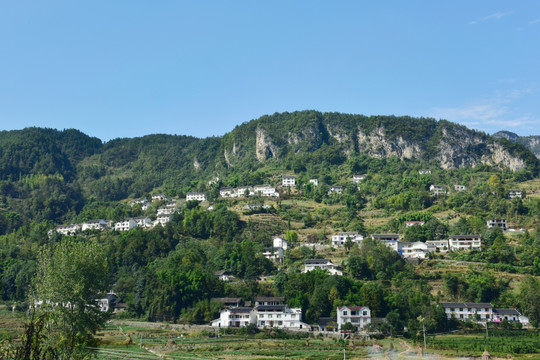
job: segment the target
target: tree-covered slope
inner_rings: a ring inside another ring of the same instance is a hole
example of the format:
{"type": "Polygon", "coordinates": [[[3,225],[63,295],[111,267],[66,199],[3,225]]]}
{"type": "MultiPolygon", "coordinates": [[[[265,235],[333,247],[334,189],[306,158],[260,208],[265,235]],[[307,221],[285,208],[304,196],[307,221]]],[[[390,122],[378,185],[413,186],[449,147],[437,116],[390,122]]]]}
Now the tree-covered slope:
{"type": "Polygon", "coordinates": [[[540,135],[520,136],[512,132],[508,131],[500,131],[492,135],[492,136],[496,138],[503,138],[513,142],[515,142],[523,145],[530,149],[539,159],[540,157],[540,135]]]}

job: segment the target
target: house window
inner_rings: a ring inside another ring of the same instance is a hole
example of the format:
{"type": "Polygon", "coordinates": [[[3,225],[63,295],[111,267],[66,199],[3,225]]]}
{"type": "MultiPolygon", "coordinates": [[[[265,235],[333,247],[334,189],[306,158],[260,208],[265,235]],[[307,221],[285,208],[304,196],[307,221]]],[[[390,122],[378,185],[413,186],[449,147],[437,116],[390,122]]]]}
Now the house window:
{"type": "Polygon", "coordinates": [[[346,316],[348,315],[348,312],[347,311],[343,311],[343,315],[346,316]]]}
{"type": "Polygon", "coordinates": [[[272,318],[273,317],[270,313],[268,316],[268,318],[272,318]]]}
{"type": "Polygon", "coordinates": [[[276,314],[276,318],[279,318],[277,319],[281,318],[281,316],[279,313],[277,316],[276,314]]]}
{"type": "Polygon", "coordinates": [[[363,311],[363,316],[367,316],[367,311],[363,311]]]}

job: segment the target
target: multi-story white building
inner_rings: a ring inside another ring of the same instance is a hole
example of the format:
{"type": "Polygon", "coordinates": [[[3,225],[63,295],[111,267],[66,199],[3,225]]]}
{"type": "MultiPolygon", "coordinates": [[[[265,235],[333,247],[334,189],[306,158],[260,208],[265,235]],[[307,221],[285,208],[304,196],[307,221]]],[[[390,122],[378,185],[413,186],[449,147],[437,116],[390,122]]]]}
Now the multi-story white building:
{"type": "Polygon", "coordinates": [[[293,175],[283,175],[282,178],[282,186],[287,187],[295,187],[296,183],[296,177],[293,175]]]}
{"type": "Polygon", "coordinates": [[[508,196],[510,199],[517,198],[522,198],[523,196],[523,194],[521,190],[515,189],[513,190],[509,190],[508,196]]]}
{"type": "Polygon", "coordinates": [[[81,227],[82,231],[89,230],[101,230],[109,229],[111,226],[111,221],[100,219],[96,219],[98,220],[92,220],[84,222],[81,227]]]}
{"type": "Polygon", "coordinates": [[[138,227],[147,228],[149,228],[153,226],[152,221],[149,217],[143,216],[145,217],[137,217],[133,218],[137,224],[138,227]]]}
{"type": "Polygon", "coordinates": [[[275,237],[273,240],[273,244],[274,248],[282,248],[283,250],[287,250],[288,246],[288,241],[284,239],[279,237],[275,237]]]}
{"type": "Polygon", "coordinates": [[[430,174],[432,173],[430,169],[421,169],[417,172],[420,172],[418,173],[422,175],[426,174],[430,174]]]}
{"type": "Polygon", "coordinates": [[[266,185],[258,185],[253,188],[253,192],[258,195],[266,197],[279,197],[279,193],[274,187],[264,184],[266,185]]]}
{"type": "Polygon", "coordinates": [[[290,328],[299,329],[308,329],[311,327],[302,321],[302,312],[301,308],[289,308],[284,305],[261,305],[256,307],[257,321],[257,326],[260,327],[281,328],[286,329],[290,328]]]}
{"type": "Polygon", "coordinates": [[[119,222],[115,223],[114,228],[114,230],[119,231],[128,231],[137,227],[138,226],[136,221],[132,218],[128,218],[130,219],[125,219],[119,222]]]}
{"type": "Polygon", "coordinates": [[[347,323],[351,324],[358,329],[363,328],[367,326],[371,323],[371,312],[369,308],[364,306],[342,306],[337,308],[337,324],[340,329],[347,323]]]}
{"type": "Polygon", "coordinates": [[[283,262],[284,258],[284,252],[283,248],[277,247],[269,247],[271,248],[266,248],[262,255],[266,258],[275,262],[283,262]]]}
{"type": "Polygon", "coordinates": [[[429,246],[433,246],[435,249],[440,251],[441,252],[447,252],[449,248],[449,244],[448,240],[429,240],[431,241],[426,241],[426,244],[429,246]]]}
{"type": "Polygon", "coordinates": [[[310,260],[305,260],[303,272],[305,273],[311,271],[318,269],[328,270],[331,275],[343,275],[342,271],[340,270],[338,265],[333,263],[330,259],[308,259],[310,260]]]}
{"type": "Polygon", "coordinates": [[[399,241],[400,239],[399,234],[372,234],[371,236],[373,240],[386,241],[399,241]]]}
{"type": "Polygon", "coordinates": [[[455,185],[454,186],[454,190],[457,191],[464,191],[466,190],[466,186],[465,185],[461,185],[457,184],[455,185]]]}
{"type": "Polygon", "coordinates": [[[255,306],[267,305],[284,305],[285,301],[285,297],[255,297],[254,300],[255,306]]]}
{"type": "Polygon", "coordinates": [[[358,183],[365,179],[366,177],[365,173],[360,175],[353,175],[352,180],[353,183],[358,183]]]}
{"type": "Polygon", "coordinates": [[[257,323],[257,314],[255,309],[247,307],[237,307],[235,308],[230,308],[222,310],[220,314],[220,318],[216,319],[211,322],[211,326],[220,328],[237,327],[242,327],[257,323]]]}
{"type": "Polygon", "coordinates": [[[155,226],[159,225],[164,226],[169,222],[172,220],[173,215],[171,214],[162,214],[158,215],[153,225],[155,226]]]}
{"type": "Polygon", "coordinates": [[[236,189],[235,189],[231,187],[224,187],[220,189],[220,196],[224,198],[232,198],[237,197],[237,194],[236,189]]]}
{"type": "Polygon", "coordinates": [[[152,195],[152,201],[167,201],[167,197],[163,194],[156,194],[152,195]]]}
{"type": "Polygon", "coordinates": [[[453,317],[459,320],[464,320],[468,319],[475,320],[491,320],[493,317],[493,308],[492,304],[488,303],[462,303],[458,302],[454,303],[446,303],[441,303],[441,305],[445,310],[446,315],[449,319],[453,317]]]}
{"type": "Polygon", "coordinates": [[[200,192],[190,192],[186,194],[186,201],[194,201],[192,200],[199,201],[206,201],[206,197],[204,193],[200,192]]]}
{"type": "Polygon", "coordinates": [[[236,189],[236,197],[240,197],[253,196],[254,194],[253,187],[249,186],[241,186],[236,189]]]}
{"type": "Polygon", "coordinates": [[[449,249],[453,251],[465,250],[476,249],[481,249],[481,235],[450,235],[448,243],[449,243],[449,249]]]}
{"type": "Polygon", "coordinates": [[[498,227],[499,227],[504,231],[508,230],[507,229],[507,220],[505,219],[491,219],[486,221],[488,229],[491,229],[497,226],[498,227]]]}
{"type": "Polygon", "coordinates": [[[422,242],[399,242],[398,245],[399,246],[398,250],[403,258],[416,259],[425,259],[428,253],[435,252],[436,247],[426,243],[422,242]]]}
{"type": "Polygon", "coordinates": [[[448,186],[444,185],[431,185],[430,188],[430,190],[434,196],[443,195],[449,194],[448,193],[448,186]]]}
{"type": "Polygon", "coordinates": [[[174,208],[166,207],[161,207],[157,209],[157,216],[164,215],[171,215],[173,214],[175,210],[174,208]]]}
{"type": "Polygon", "coordinates": [[[332,236],[332,245],[335,246],[342,246],[346,243],[347,239],[349,239],[354,243],[356,243],[360,245],[364,238],[357,232],[341,232],[337,234],[332,236]]]}
{"type": "Polygon", "coordinates": [[[66,236],[75,234],[77,231],[81,231],[81,225],[77,224],[71,224],[69,225],[65,225],[57,226],[55,229],[56,232],[66,236]]]}

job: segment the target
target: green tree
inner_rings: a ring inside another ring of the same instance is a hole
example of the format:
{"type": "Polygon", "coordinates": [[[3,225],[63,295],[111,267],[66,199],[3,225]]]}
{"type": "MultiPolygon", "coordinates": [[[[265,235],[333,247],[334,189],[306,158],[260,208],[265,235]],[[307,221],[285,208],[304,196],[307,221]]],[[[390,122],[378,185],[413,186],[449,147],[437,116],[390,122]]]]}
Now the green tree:
{"type": "Polygon", "coordinates": [[[51,332],[47,335],[53,343],[49,344],[59,350],[59,357],[68,359],[81,358],[85,356],[84,346],[92,339],[92,335],[106,322],[107,313],[101,312],[96,303],[96,299],[107,290],[109,283],[109,272],[103,246],[95,242],[87,242],[71,240],[65,240],[50,246],[44,247],[38,255],[38,270],[33,282],[33,293],[30,299],[32,305],[42,301],[41,305],[35,309],[37,313],[50,313],[45,328],[51,332]]]}
{"type": "Polygon", "coordinates": [[[540,325],[540,281],[531,276],[527,276],[521,284],[519,288],[520,289],[520,293],[519,299],[520,307],[524,315],[528,317],[531,324],[537,329],[540,325]]]}

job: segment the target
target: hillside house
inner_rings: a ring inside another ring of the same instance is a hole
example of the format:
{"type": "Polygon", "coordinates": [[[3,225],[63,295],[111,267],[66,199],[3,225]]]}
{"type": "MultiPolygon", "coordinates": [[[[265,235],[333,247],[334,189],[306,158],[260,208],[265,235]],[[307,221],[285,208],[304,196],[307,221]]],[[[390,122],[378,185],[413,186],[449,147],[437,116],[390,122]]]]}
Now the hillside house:
{"type": "Polygon", "coordinates": [[[444,302],[440,304],[444,309],[446,314],[449,319],[453,317],[459,320],[464,320],[469,319],[473,320],[477,319],[482,320],[491,320],[493,317],[493,308],[492,304],[488,303],[464,303],[458,302],[454,303],[450,302],[444,302]]]}
{"type": "Polygon", "coordinates": [[[421,175],[430,175],[432,173],[430,169],[421,169],[417,172],[421,175]]]}
{"type": "Polygon", "coordinates": [[[353,183],[358,183],[365,179],[366,177],[366,175],[364,174],[360,175],[353,175],[352,180],[353,183]]]}
{"type": "Polygon", "coordinates": [[[221,303],[222,308],[234,308],[241,307],[242,303],[242,299],[240,298],[212,298],[212,301],[221,303]]]}
{"type": "Polygon", "coordinates": [[[284,259],[284,252],[283,248],[277,247],[269,247],[271,248],[266,248],[262,255],[266,258],[275,262],[277,262],[282,263],[284,259]]]}
{"type": "Polygon", "coordinates": [[[454,185],[454,190],[459,192],[461,191],[465,191],[467,189],[465,185],[454,185]]]}
{"type": "Polygon", "coordinates": [[[248,307],[238,307],[234,308],[230,308],[222,310],[218,319],[212,321],[211,324],[212,327],[222,328],[235,327],[244,327],[253,324],[257,324],[257,319],[256,310],[252,308],[248,307]]]}
{"type": "Polygon", "coordinates": [[[206,201],[206,197],[204,193],[200,192],[190,192],[186,194],[186,201],[206,201]]]}
{"type": "Polygon", "coordinates": [[[275,237],[273,240],[273,247],[276,248],[282,248],[283,250],[287,250],[288,246],[288,241],[284,239],[279,237],[275,237]]]}
{"type": "Polygon", "coordinates": [[[433,196],[446,195],[448,194],[448,186],[444,185],[431,185],[429,189],[433,196]]]}
{"type": "Polygon", "coordinates": [[[308,259],[310,260],[305,260],[303,272],[305,273],[311,271],[318,269],[328,270],[331,275],[343,275],[342,271],[340,270],[338,265],[333,263],[330,259],[308,259]]]}
{"type": "Polygon", "coordinates": [[[102,231],[110,228],[112,223],[112,222],[108,220],[98,219],[97,220],[93,220],[87,221],[83,223],[81,229],[82,231],[91,230],[98,230],[102,231]]]}
{"type": "Polygon", "coordinates": [[[64,225],[58,226],[54,229],[56,232],[66,236],[75,234],[76,232],[81,231],[81,225],[77,224],[70,224],[68,225],[64,225]]]}
{"type": "Polygon", "coordinates": [[[340,329],[347,323],[351,324],[358,329],[366,328],[371,322],[371,312],[369,308],[364,306],[342,306],[337,308],[337,325],[340,329]]]}
{"type": "Polygon", "coordinates": [[[151,203],[147,202],[147,203],[142,204],[141,209],[142,211],[146,211],[147,210],[152,206],[151,203]]]}
{"type": "Polygon", "coordinates": [[[495,227],[500,227],[503,231],[507,231],[507,223],[506,219],[491,219],[486,221],[488,229],[491,229],[495,227]]]}
{"type": "Polygon", "coordinates": [[[515,190],[510,190],[509,189],[508,196],[510,199],[517,198],[522,198],[523,196],[523,194],[521,190],[513,189],[515,190]]]}
{"type": "Polygon", "coordinates": [[[163,194],[155,194],[153,195],[152,196],[152,201],[166,201],[168,200],[166,196],[163,194]]]}
{"type": "Polygon", "coordinates": [[[279,197],[279,192],[273,187],[269,185],[265,184],[266,185],[258,185],[253,188],[254,195],[255,194],[260,196],[269,197],[279,197]]]}
{"type": "Polygon", "coordinates": [[[342,194],[343,190],[343,186],[334,185],[329,188],[328,195],[333,194],[342,194]]]}
{"type": "Polygon", "coordinates": [[[161,207],[157,209],[157,216],[164,215],[172,215],[175,210],[174,208],[165,207],[161,207]]]}
{"type": "Polygon", "coordinates": [[[254,300],[255,306],[267,305],[284,305],[285,301],[285,297],[255,297],[254,300]]]}
{"type": "Polygon", "coordinates": [[[426,243],[428,246],[432,246],[437,250],[441,252],[447,252],[449,248],[449,244],[448,240],[428,240],[430,241],[426,241],[426,243]]]}
{"type": "Polygon", "coordinates": [[[423,221],[406,221],[406,227],[415,226],[415,225],[422,226],[426,223],[423,221]]]}
{"type": "Polygon", "coordinates": [[[231,187],[224,187],[219,190],[220,194],[220,197],[225,198],[232,198],[237,197],[236,189],[235,189],[231,187]]]}
{"type": "Polygon", "coordinates": [[[97,305],[102,312],[113,312],[119,300],[118,296],[114,293],[113,292],[109,292],[102,298],[97,300],[97,305]]]}
{"type": "Polygon", "coordinates": [[[296,183],[296,177],[293,175],[283,175],[282,178],[282,186],[287,187],[295,187],[296,183]]]}
{"type": "Polygon", "coordinates": [[[467,250],[474,249],[481,249],[481,235],[450,235],[449,240],[449,249],[453,251],[467,250]]]}
{"type": "Polygon", "coordinates": [[[302,312],[301,308],[290,308],[284,305],[261,305],[256,307],[257,325],[259,327],[264,327],[288,329],[292,328],[297,329],[310,329],[310,326],[302,321],[302,312]]]}
{"type": "Polygon", "coordinates": [[[403,258],[414,259],[425,259],[428,253],[434,252],[436,251],[436,247],[423,242],[401,242],[398,244],[401,251],[401,255],[403,258]]]}
{"type": "Polygon", "coordinates": [[[243,210],[246,211],[255,211],[263,209],[270,209],[271,207],[270,205],[266,204],[257,203],[253,203],[251,204],[247,204],[242,207],[243,210]]]}
{"type": "Polygon", "coordinates": [[[137,224],[138,227],[145,228],[150,228],[153,226],[152,221],[149,217],[145,216],[141,217],[137,217],[133,218],[137,224]]]}
{"type": "Polygon", "coordinates": [[[373,240],[386,241],[399,241],[400,239],[399,234],[372,234],[371,237],[373,240]]]}
{"type": "Polygon", "coordinates": [[[309,179],[308,182],[314,185],[314,186],[318,186],[318,179],[309,179]]]}
{"type": "Polygon", "coordinates": [[[332,236],[332,245],[335,246],[342,246],[346,243],[347,239],[349,239],[354,243],[356,243],[360,245],[364,238],[364,237],[357,232],[341,232],[337,234],[332,236]]]}
{"type": "Polygon", "coordinates": [[[155,226],[159,225],[164,226],[172,220],[173,215],[171,214],[161,214],[157,216],[156,220],[153,225],[155,226]]]}
{"type": "Polygon", "coordinates": [[[253,187],[249,186],[241,186],[236,189],[236,197],[242,197],[253,196],[254,194],[253,187]]]}
{"type": "Polygon", "coordinates": [[[138,226],[136,221],[132,218],[128,218],[130,219],[125,219],[119,222],[115,223],[114,228],[114,230],[119,231],[128,231],[137,227],[138,226]]]}

